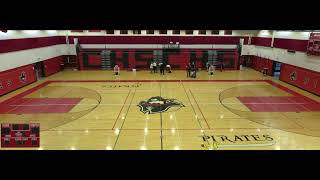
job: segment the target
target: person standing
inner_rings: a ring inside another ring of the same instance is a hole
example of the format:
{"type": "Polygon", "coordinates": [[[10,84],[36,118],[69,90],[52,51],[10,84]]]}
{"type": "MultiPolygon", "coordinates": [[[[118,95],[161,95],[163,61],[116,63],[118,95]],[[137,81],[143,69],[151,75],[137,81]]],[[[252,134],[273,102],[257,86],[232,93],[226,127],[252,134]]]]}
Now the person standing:
{"type": "Polygon", "coordinates": [[[194,61],[191,65],[191,73],[193,78],[196,78],[196,70],[197,72],[196,67],[194,61]]]}
{"type": "Polygon", "coordinates": [[[160,74],[163,75],[164,75],[165,70],[165,66],[164,63],[160,63],[159,66],[160,64],[160,74]]]}
{"type": "Polygon", "coordinates": [[[187,77],[190,77],[191,67],[190,63],[188,63],[186,67],[187,75],[187,77]]]}
{"type": "Polygon", "coordinates": [[[207,71],[209,71],[209,67],[210,67],[209,61],[207,61],[206,66],[207,71]]]}
{"type": "Polygon", "coordinates": [[[155,62],[153,62],[153,69],[154,73],[156,73],[157,63],[155,62]]]}
{"type": "Polygon", "coordinates": [[[115,65],[114,70],[114,74],[116,75],[120,75],[120,69],[118,65],[115,65]]]}
{"type": "Polygon", "coordinates": [[[153,62],[151,62],[150,65],[150,73],[152,73],[153,69],[153,62]]]}

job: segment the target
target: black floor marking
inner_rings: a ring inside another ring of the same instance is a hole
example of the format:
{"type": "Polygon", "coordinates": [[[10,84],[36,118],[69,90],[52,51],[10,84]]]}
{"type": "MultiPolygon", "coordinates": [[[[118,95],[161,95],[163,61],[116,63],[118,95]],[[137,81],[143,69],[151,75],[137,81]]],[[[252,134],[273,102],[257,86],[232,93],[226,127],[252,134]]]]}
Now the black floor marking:
{"type": "MultiPolygon", "coordinates": [[[[196,112],[192,104],[190,99],[184,86],[182,82],[180,80],[180,84],[181,84],[188,99],[190,103],[194,113],[195,116],[196,114],[196,112]]],[[[203,129],[199,120],[197,117],[197,121],[201,129],[203,129]]],[[[210,145],[209,140],[208,142],[206,139],[206,141],[208,145],[209,147],[210,145]]],[[[207,136],[204,131],[204,129],[203,132],[202,132],[204,136],[207,136]]]]}
{"type": "MultiPolygon", "coordinates": [[[[160,130],[161,128],[160,134],[161,146],[161,150],[163,150],[163,137],[162,126],[163,128],[162,123],[162,109],[160,105],[161,110],[160,108],[160,130]]],[[[161,88],[161,84],[159,81],[160,91],[160,96],[162,99],[161,88]]]]}
{"type": "Polygon", "coordinates": [[[113,147],[113,151],[114,150],[117,144],[119,138],[122,131],[122,128],[124,124],[127,117],[127,115],[131,106],[133,100],[135,95],[136,89],[136,87],[133,93],[132,98],[130,102],[130,104],[127,110],[123,121],[120,128],[119,129],[119,134],[117,136],[115,143],[113,147]]]}

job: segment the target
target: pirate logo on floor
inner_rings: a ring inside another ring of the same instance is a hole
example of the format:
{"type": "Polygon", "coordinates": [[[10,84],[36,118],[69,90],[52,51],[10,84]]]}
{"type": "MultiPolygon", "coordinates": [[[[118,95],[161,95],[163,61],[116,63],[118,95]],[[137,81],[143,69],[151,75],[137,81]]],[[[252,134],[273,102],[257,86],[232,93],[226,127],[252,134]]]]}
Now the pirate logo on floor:
{"type": "Polygon", "coordinates": [[[163,98],[159,96],[155,97],[152,97],[147,100],[143,101],[142,101],[137,105],[140,107],[140,111],[144,113],[145,114],[152,114],[165,112],[169,110],[169,109],[176,110],[181,109],[179,108],[185,107],[182,102],[179,101],[175,99],[171,99],[163,98]]]}

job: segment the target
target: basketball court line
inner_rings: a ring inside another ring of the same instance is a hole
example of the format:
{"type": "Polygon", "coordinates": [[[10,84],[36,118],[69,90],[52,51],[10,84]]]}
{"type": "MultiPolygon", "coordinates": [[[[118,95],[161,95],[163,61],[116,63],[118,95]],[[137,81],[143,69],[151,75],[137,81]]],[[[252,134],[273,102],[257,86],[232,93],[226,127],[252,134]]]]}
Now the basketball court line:
{"type": "Polygon", "coordinates": [[[1,103],[1,104],[6,103],[13,100],[14,99],[21,98],[41,88],[50,84],[51,83],[58,83],[65,82],[63,83],[80,82],[88,82],[86,83],[95,82],[114,82],[112,83],[119,82],[266,82],[270,84],[275,87],[279,88],[291,94],[295,94],[304,97],[308,98],[307,97],[302,95],[287,88],[270,80],[122,80],[118,81],[114,80],[49,80],[21,93],[2,102],[1,103]]]}
{"type": "Polygon", "coordinates": [[[127,120],[127,115],[131,106],[133,100],[135,96],[136,87],[134,93],[133,91],[132,100],[131,98],[130,104],[125,115],[122,123],[120,128],[119,129],[119,134],[118,132],[117,137],[115,143],[113,147],[114,150],[116,146],[119,138],[121,134],[123,125],[124,125],[126,118],[127,120]]]}
{"type": "MultiPolygon", "coordinates": [[[[277,83],[273,82],[270,80],[229,80],[229,82],[267,82],[274,86],[278,88],[281,87],[280,89],[284,90],[292,94],[296,94],[300,96],[305,97],[305,96],[299,94],[285,87],[282,87],[282,85],[278,85],[277,83]]],[[[17,95],[2,102],[3,103],[9,101],[7,100],[15,99],[18,97],[24,96],[33,92],[34,91],[39,89],[53,82],[72,82],[70,81],[47,81],[43,83],[38,85],[17,95]]],[[[206,80],[202,81],[196,80],[188,80],[185,82],[226,82],[226,80],[206,80]]],[[[124,81],[127,82],[142,82],[142,80],[131,80],[129,81],[124,81]]],[[[306,104],[304,103],[277,103],[280,104],[306,104]]],[[[172,80],[170,82],[181,82],[184,80],[172,80]]],[[[150,81],[151,80],[146,80],[144,81],[155,82],[159,82],[159,81],[160,80],[156,80],[150,81]]],[[[220,105],[222,103],[202,103],[205,104],[216,104],[220,105]]],[[[160,82],[164,82],[168,82],[168,80],[161,80],[160,82]]],[[[118,82],[120,81],[116,81],[112,80],[108,82],[118,82]]],[[[95,82],[95,80],[93,81],[90,80],[85,82],[95,82]]],[[[128,104],[123,103],[125,104],[118,104],[124,106],[128,104]]],[[[241,104],[239,103],[231,103],[234,104],[241,104]]],[[[193,105],[195,103],[189,103],[193,105]]],[[[258,103],[252,103],[255,104],[260,104],[258,103]]],[[[260,103],[263,104],[267,104],[265,103],[260,103]]],[[[116,105],[114,104],[109,104],[112,105],[116,105]]],[[[84,81],[79,81],[82,82],[84,81]]]]}
{"type": "MultiPolygon", "coordinates": [[[[202,129],[180,129],[172,128],[170,129],[162,129],[163,131],[170,131],[173,129],[176,131],[201,131],[199,132],[206,131],[223,130],[229,130],[232,128],[220,128],[202,129]]],[[[85,130],[94,131],[116,131],[116,130],[100,128],[98,129],[71,129],[55,130],[51,129],[45,131],[51,131],[55,132],[56,131],[87,131],[85,130]]],[[[233,131],[238,130],[255,130],[260,129],[260,131],[263,130],[278,130],[280,129],[270,128],[233,128],[232,127],[233,131]]],[[[145,131],[145,129],[121,129],[125,131],[127,130],[130,131],[145,131]]],[[[161,129],[149,128],[148,127],[148,131],[160,131],[161,129]]],[[[300,128],[284,128],[287,129],[302,129],[300,128]]]]}
{"type": "MultiPolygon", "coordinates": [[[[48,106],[57,106],[62,105],[60,106],[69,105],[85,106],[92,105],[97,105],[95,104],[82,103],[80,104],[73,103],[59,104],[46,104],[28,105],[23,105],[23,104],[27,102],[25,102],[22,104],[16,104],[18,105],[13,104],[7,105],[10,106],[22,106],[27,107],[47,105],[48,106]]],[[[304,105],[309,103],[245,103],[248,104],[259,104],[266,105],[270,104],[275,105],[304,105]]],[[[221,103],[185,103],[183,104],[192,105],[221,105],[221,103]]],[[[105,103],[103,104],[99,104],[99,106],[128,106],[131,104],[109,104],[105,103]]],[[[243,105],[243,103],[225,103],[223,104],[232,105],[243,105]]],[[[26,99],[28,99],[27,97],[26,99]]]]}
{"type": "MultiPolygon", "coordinates": [[[[161,146],[161,150],[163,150],[163,139],[162,126],[163,128],[162,121],[162,109],[160,105],[160,127],[161,129],[160,134],[161,146]]],[[[160,91],[160,97],[162,97],[161,91],[162,87],[161,89],[161,83],[158,83],[160,88],[159,87],[160,91]]]]}
{"type": "Polygon", "coordinates": [[[199,105],[198,104],[196,99],[193,94],[191,90],[189,88],[190,94],[191,94],[193,98],[196,103],[196,105],[197,105],[199,110],[203,117],[209,129],[211,129],[202,111],[199,105]]]}
{"type": "Polygon", "coordinates": [[[131,92],[131,89],[128,93],[128,95],[127,95],[125,100],[124,103],[123,103],[121,108],[116,119],[112,128],[113,130],[115,126],[122,111],[123,107],[124,107],[127,100],[131,92]]]}
{"type": "MultiPolygon", "coordinates": [[[[202,126],[201,123],[198,118],[196,118],[199,125],[201,129],[200,132],[205,136],[207,136],[204,131],[202,126]]],[[[190,101],[189,95],[188,95],[183,83],[183,82],[180,81],[180,83],[182,86],[184,90],[185,94],[187,97],[191,105],[191,100],[190,101]]],[[[197,115],[193,105],[190,106],[192,107],[194,114],[195,117],[197,115]]],[[[206,140],[207,144],[210,145],[210,142],[206,140]]],[[[210,129],[210,126],[206,127],[209,129],[210,129]]]]}

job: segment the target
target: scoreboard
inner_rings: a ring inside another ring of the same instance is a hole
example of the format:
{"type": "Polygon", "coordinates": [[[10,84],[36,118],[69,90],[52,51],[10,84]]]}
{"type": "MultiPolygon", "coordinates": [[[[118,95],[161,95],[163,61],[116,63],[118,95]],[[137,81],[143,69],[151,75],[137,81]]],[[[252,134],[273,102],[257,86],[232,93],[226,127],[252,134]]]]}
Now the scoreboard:
{"type": "Polygon", "coordinates": [[[10,147],[14,148],[21,147],[25,148],[28,147],[39,147],[40,145],[40,124],[36,123],[34,124],[1,124],[1,147],[5,148],[6,147],[10,147]]]}

